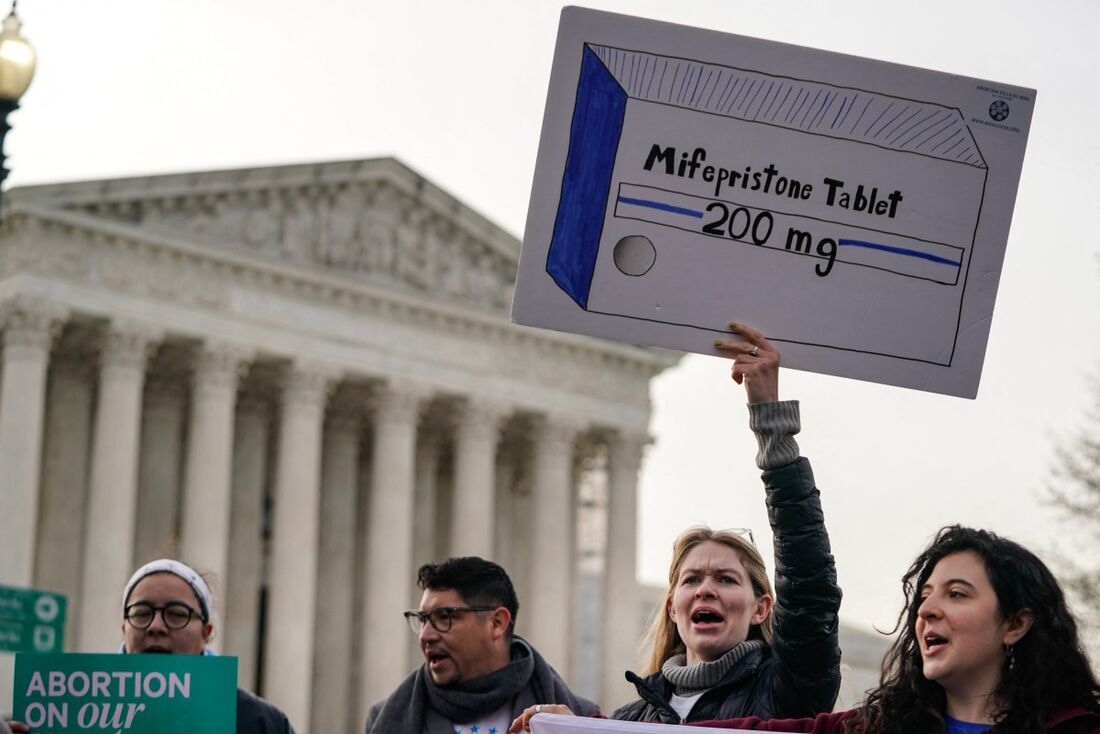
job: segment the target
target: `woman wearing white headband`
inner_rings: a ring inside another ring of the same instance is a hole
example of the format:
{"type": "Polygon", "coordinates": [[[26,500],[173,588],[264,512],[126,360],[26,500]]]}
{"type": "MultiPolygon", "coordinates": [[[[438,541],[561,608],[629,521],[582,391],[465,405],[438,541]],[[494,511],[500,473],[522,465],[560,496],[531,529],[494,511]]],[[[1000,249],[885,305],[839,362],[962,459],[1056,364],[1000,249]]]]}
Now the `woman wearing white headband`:
{"type": "MultiPolygon", "coordinates": [[[[144,565],[135,572],[127,584],[123,595],[122,654],[140,654],[151,653],[193,655],[213,654],[206,648],[213,634],[212,613],[212,595],[206,581],[190,566],[172,559],[160,559],[144,565]]],[[[271,704],[244,690],[238,688],[236,734],[293,734],[293,730],[285,714],[271,704]]],[[[11,731],[16,734],[31,730],[22,722],[10,722],[11,731]]]]}

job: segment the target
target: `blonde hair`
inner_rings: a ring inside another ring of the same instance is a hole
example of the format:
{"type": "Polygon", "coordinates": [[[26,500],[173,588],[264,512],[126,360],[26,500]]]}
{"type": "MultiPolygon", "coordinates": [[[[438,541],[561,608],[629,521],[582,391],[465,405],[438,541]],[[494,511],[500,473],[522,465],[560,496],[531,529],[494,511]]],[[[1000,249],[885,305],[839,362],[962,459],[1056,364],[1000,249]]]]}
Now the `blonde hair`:
{"type": "MultiPolygon", "coordinates": [[[[768,596],[775,597],[762,557],[754,545],[742,536],[731,530],[714,530],[706,526],[695,526],[683,532],[674,542],[672,562],[669,571],[668,589],[661,602],[656,608],[645,637],[653,647],[644,674],[649,674],[660,671],[664,662],[673,655],[685,653],[686,649],[676,626],[669,617],[668,610],[680,571],[687,556],[697,546],[708,541],[726,545],[737,553],[749,576],[756,597],[768,596]]],[[[761,624],[750,627],[748,639],[761,639],[770,646],[773,634],[773,622],[770,614],[761,624]]]]}

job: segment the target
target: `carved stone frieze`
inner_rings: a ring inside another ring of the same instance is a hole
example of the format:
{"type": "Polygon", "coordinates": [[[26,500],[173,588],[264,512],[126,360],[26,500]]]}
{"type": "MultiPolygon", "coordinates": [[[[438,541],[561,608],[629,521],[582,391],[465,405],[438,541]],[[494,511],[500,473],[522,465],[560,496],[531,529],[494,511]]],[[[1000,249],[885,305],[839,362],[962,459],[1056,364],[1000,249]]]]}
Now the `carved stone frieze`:
{"type": "Polygon", "coordinates": [[[53,225],[45,229],[52,236],[46,241],[13,248],[9,255],[17,271],[65,278],[117,292],[123,292],[192,305],[221,309],[228,305],[229,285],[211,271],[211,265],[194,258],[184,258],[166,249],[144,247],[105,235],[53,225]]]}
{"type": "Polygon", "coordinates": [[[506,311],[510,304],[516,268],[515,258],[507,256],[455,225],[453,221],[430,210],[417,199],[383,182],[365,182],[328,186],[313,186],[134,201],[110,206],[86,205],[82,211],[226,249],[257,251],[272,259],[294,264],[318,266],[384,284],[423,293],[493,311],[506,311]]]}

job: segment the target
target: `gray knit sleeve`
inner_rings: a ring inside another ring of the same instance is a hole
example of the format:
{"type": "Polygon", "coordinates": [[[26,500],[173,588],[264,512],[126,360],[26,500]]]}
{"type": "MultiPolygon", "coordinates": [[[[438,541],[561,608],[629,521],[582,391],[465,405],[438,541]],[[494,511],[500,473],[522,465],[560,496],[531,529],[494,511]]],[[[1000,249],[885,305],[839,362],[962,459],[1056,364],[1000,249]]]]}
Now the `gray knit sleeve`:
{"type": "Polygon", "coordinates": [[[800,430],[800,419],[799,404],[798,400],[790,400],[749,404],[750,427],[756,437],[759,449],[756,458],[756,463],[761,470],[775,469],[794,462],[800,454],[798,445],[794,437],[800,430]]]}

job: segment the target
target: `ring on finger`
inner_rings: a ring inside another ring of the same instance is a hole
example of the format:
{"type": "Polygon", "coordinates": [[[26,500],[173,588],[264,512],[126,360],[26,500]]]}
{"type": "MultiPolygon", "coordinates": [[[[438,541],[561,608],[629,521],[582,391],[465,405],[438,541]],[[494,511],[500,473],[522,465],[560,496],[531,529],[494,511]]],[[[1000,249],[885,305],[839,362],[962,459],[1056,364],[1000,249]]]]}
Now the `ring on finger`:
{"type": "Polygon", "coordinates": [[[749,351],[749,355],[753,357],[757,357],[759,356],[759,352],[758,347],[754,346],[750,352],[749,351]]]}

